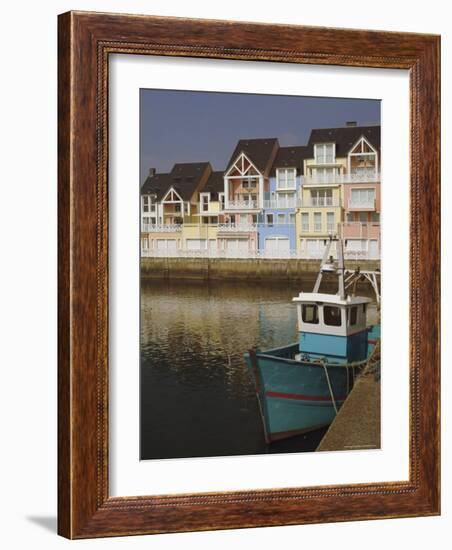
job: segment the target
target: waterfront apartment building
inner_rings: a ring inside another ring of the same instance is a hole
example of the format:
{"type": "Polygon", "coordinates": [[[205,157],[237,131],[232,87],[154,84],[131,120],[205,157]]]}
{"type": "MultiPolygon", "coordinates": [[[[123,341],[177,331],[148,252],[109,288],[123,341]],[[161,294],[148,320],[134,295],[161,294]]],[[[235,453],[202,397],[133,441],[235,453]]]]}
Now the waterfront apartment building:
{"type": "Polygon", "coordinates": [[[214,171],[209,162],[175,164],[169,173],[159,174],[152,169],[141,188],[141,246],[143,255],[152,255],[284,258],[288,257],[319,258],[323,253],[326,238],[330,235],[341,235],[346,241],[346,256],[355,259],[379,259],[380,245],[380,126],[359,126],[349,123],[341,128],[312,129],[307,145],[281,147],[277,138],[242,139],[237,143],[224,171],[214,171]]]}

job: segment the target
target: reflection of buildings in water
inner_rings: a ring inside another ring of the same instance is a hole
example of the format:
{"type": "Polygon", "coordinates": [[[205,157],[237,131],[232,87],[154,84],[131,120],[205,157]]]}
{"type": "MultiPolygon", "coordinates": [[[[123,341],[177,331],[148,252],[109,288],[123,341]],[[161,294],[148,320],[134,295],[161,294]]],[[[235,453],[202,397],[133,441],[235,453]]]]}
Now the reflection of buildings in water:
{"type": "MultiPolygon", "coordinates": [[[[263,349],[288,344],[297,340],[296,312],[291,299],[300,291],[299,287],[242,283],[238,284],[224,283],[209,284],[205,283],[152,281],[143,283],[141,291],[141,349],[150,359],[150,365],[157,367],[162,362],[183,381],[192,374],[187,371],[187,366],[199,365],[208,377],[223,377],[222,383],[229,385],[248,384],[248,376],[243,359],[243,353],[254,346],[263,349]]],[[[369,308],[370,317],[375,308],[369,308]]]]}
{"type": "Polygon", "coordinates": [[[182,371],[188,360],[194,362],[198,360],[203,369],[216,369],[215,376],[223,375],[225,384],[243,383],[244,377],[248,377],[243,360],[242,354],[251,347],[262,345],[262,339],[272,341],[274,336],[278,341],[289,321],[283,324],[278,321],[290,317],[291,304],[287,288],[281,290],[257,288],[253,285],[223,285],[212,288],[206,285],[182,285],[153,284],[143,285],[141,301],[141,348],[155,358],[153,364],[158,365],[159,357],[174,356],[169,368],[174,371],[182,371]],[[275,323],[277,330],[268,328],[275,323]],[[275,313],[281,310],[285,312],[275,313]]]}

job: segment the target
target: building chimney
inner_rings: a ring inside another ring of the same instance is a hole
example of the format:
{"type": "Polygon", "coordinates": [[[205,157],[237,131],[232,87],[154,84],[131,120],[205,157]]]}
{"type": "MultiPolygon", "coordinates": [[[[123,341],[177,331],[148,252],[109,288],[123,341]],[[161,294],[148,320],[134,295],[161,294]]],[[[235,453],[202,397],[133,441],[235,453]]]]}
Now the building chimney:
{"type": "Polygon", "coordinates": [[[149,169],[149,177],[151,177],[155,176],[156,172],[156,169],[152,167],[152,168],[149,169]]]}
{"type": "Polygon", "coordinates": [[[347,127],[355,127],[357,126],[357,122],[355,121],[347,121],[346,124],[347,127]]]}

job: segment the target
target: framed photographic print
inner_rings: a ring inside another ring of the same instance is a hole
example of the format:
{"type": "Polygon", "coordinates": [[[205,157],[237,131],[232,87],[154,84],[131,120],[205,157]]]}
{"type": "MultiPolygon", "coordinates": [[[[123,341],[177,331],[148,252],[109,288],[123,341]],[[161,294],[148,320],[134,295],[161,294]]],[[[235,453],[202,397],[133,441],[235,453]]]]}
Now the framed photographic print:
{"type": "Polygon", "coordinates": [[[439,36],[80,12],[69,12],[59,17],[59,534],[74,538],[265,526],[439,514],[439,36]]]}

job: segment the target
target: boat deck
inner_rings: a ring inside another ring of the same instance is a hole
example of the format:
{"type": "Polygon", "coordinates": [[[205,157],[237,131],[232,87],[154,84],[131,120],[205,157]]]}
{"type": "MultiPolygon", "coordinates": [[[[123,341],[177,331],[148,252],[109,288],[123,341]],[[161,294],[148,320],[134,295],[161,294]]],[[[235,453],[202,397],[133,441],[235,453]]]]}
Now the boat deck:
{"type": "Polygon", "coordinates": [[[372,373],[362,375],[356,382],[355,385],[316,450],[321,451],[331,451],[361,449],[380,449],[380,379],[372,373]]]}

